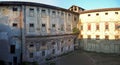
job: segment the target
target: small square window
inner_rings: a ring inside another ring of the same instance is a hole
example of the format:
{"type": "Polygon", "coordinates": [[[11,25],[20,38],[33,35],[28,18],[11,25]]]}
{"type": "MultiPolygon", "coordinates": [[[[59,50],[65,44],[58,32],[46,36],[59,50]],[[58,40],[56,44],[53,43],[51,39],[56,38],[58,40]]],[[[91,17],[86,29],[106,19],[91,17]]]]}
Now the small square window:
{"type": "Polygon", "coordinates": [[[43,24],[42,23],[42,27],[45,27],[47,25],[43,24]]]}
{"type": "Polygon", "coordinates": [[[115,40],[118,40],[119,38],[119,36],[117,35],[115,35],[115,40]]]}
{"type": "Polygon", "coordinates": [[[52,24],[52,27],[55,27],[55,24],[52,24]]]}
{"type": "Polygon", "coordinates": [[[115,12],[115,14],[118,14],[118,12],[115,12]]]}
{"type": "Polygon", "coordinates": [[[107,35],[105,35],[105,39],[108,40],[109,38],[109,36],[107,35]]]}
{"type": "Polygon", "coordinates": [[[42,9],[41,12],[44,13],[47,11],[44,9],[42,9]]]}
{"type": "Polygon", "coordinates": [[[97,13],[96,16],[99,16],[99,13],[97,13]]]}
{"type": "Polygon", "coordinates": [[[29,47],[34,47],[34,45],[32,44],[30,44],[29,47]]]}
{"type": "Polygon", "coordinates": [[[12,27],[13,25],[13,27],[17,27],[17,23],[13,23],[12,27]]]}
{"type": "Polygon", "coordinates": [[[105,15],[108,15],[108,13],[105,13],[105,15]]]}
{"type": "Polygon", "coordinates": [[[80,39],[83,39],[83,35],[80,35],[80,39]]]}
{"type": "Polygon", "coordinates": [[[96,40],[97,40],[101,39],[99,37],[101,36],[97,35],[96,36],[96,40]]]}
{"type": "Polygon", "coordinates": [[[18,9],[14,7],[13,10],[13,11],[17,11],[18,9]]]}
{"type": "Polygon", "coordinates": [[[34,27],[34,25],[35,24],[31,23],[30,22],[29,27],[34,27]]]}
{"type": "Polygon", "coordinates": [[[55,11],[52,11],[53,14],[55,14],[55,11]]]}
{"type": "Polygon", "coordinates": [[[91,16],[89,13],[88,16],[91,16]]]}

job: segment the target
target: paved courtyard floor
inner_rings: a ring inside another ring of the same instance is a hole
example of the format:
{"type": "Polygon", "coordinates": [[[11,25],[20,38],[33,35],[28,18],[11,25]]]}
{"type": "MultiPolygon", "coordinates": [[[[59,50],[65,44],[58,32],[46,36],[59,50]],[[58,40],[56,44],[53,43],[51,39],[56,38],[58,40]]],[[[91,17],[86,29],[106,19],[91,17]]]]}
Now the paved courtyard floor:
{"type": "Polygon", "coordinates": [[[101,53],[87,52],[79,50],[75,51],[66,55],[59,57],[58,57],[51,61],[53,61],[57,64],[55,65],[120,65],[120,55],[116,54],[107,54],[101,53]]]}

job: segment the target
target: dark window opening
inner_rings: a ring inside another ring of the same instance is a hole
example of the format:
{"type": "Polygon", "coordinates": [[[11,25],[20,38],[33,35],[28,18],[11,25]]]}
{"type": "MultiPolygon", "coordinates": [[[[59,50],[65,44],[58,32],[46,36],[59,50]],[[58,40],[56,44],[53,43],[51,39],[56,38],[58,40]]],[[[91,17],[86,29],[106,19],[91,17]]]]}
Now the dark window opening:
{"type": "Polygon", "coordinates": [[[105,15],[108,15],[108,13],[105,13],[105,15]]]}
{"type": "Polygon", "coordinates": [[[42,51],[42,56],[45,56],[45,51],[42,51]]]}
{"type": "Polygon", "coordinates": [[[11,45],[10,48],[10,53],[14,54],[15,52],[15,45],[11,45]]]}
{"type": "Polygon", "coordinates": [[[88,16],[91,16],[89,13],[88,16]]]}
{"type": "Polygon", "coordinates": [[[42,24],[42,27],[45,27],[45,24],[42,24]]]}
{"type": "Polygon", "coordinates": [[[30,53],[29,56],[31,58],[33,58],[33,53],[30,53]]]}
{"type": "Polygon", "coordinates": [[[99,13],[97,13],[96,16],[99,16],[99,13]]]}
{"type": "Polygon", "coordinates": [[[13,8],[13,11],[17,11],[18,9],[17,8],[13,8]]]}
{"type": "Polygon", "coordinates": [[[29,47],[34,47],[34,45],[32,44],[30,44],[29,47]]]}
{"type": "Polygon", "coordinates": [[[13,64],[16,65],[17,65],[17,57],[13,57],[13,64]]]}
{"type": "Polygon", "coordinates": [[[43,13],[45,13],[47,11],[43,9],[42,12],[43,13]]]}
{"type": "Polygon", "coordinates": [[[52,54],[55,54],[55,49],[53,49],[52,52],[52,54]]]}
{"type": "Polygon", "coordinates": [[[32,23],[29,24],[30,27],[34,27],[34,24],[32,23]]]}
{"type": "Polygon", "coordinates": [[[17,23],[13,23],[12,27],[13,25],[13,27],[17,27],[17,23]]]}
{"type": "Polygon", "coordinates": [[[55,24],[52,24],[52,27],[55,27],[55,24]]]}
{"type": "Polygon", "coordinates": [[[115,14],[118,14],[118,12],[115,12],[115,14]]]}

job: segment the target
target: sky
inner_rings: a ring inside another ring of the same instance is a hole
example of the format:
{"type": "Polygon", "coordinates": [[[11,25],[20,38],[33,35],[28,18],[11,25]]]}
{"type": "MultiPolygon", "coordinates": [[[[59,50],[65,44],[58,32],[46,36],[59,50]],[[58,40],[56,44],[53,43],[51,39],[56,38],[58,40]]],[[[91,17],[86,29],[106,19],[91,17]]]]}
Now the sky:
{"type": "Polygon", "coordinates": [[[23,1],[32,2],[36,2],[50,5],[59,7],[66,8],[67,9],[73,5],[76,5],[83,8],[87,10],[93,9],[106,8],[111,8],[120,7],[120,0],[0,0],[1,1],[23,1]]]}

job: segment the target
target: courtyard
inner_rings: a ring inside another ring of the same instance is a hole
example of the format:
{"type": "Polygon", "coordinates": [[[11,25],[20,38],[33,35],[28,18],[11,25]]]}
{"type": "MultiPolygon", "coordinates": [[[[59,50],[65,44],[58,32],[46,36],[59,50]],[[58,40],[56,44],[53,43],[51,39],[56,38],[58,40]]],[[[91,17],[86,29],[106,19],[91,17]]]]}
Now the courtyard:
{"type": "MultiPolygon", "coordinates": [[[[120,55],[118,54],[107,54],[101,53],[89,52],[80,50],[76,50],[76,51],[70,53],[62,56],[61,57],[57,57],[54,59],[49,61],[49,62],[53,62],[57,65],[120,65],[120,55]]],[[[44,65],[48,65],[50,64],[46,64],[44,65]]]]}

